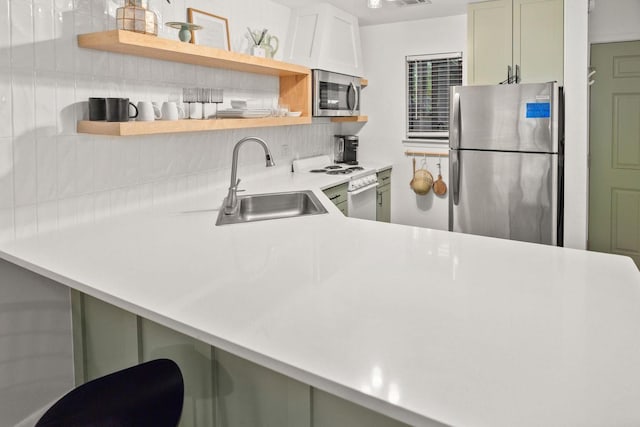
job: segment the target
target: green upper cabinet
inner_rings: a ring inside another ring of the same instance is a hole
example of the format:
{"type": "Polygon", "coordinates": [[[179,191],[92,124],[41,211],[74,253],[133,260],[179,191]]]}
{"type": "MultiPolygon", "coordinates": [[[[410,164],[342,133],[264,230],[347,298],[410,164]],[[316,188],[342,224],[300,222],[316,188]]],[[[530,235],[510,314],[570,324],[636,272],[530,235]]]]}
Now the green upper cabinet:
{"type": "Polygon", "coordinates": [[[564,42],[563,27],[563,0],[496,0],[478,3],[468,4],[467,75],[468,84],[476,85],[489,84],[497,84],[511,78],[511,82],[527,83],[556,81],[563,85],[563,46],[564,42]]]}

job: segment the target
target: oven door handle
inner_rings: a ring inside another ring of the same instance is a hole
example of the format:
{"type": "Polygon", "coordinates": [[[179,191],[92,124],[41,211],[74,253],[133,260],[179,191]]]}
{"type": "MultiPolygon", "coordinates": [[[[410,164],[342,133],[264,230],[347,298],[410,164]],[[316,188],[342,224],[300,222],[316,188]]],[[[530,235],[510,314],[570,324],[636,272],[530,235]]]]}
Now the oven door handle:
{"type": "Polygon", "coordinates": [[[349,195],[357,195],[364,192],[369,190],[374,189],[379,185],[378,183],[374,183],[367,186],[354,190],[348,192],[349,195]]]}

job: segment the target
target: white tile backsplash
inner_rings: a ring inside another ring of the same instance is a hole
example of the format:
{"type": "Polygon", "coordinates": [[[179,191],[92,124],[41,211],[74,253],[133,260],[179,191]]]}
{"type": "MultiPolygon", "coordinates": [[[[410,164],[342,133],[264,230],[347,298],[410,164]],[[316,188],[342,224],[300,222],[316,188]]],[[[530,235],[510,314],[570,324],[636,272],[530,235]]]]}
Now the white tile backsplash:
{"type": "Polygon", "coordinates": [[[76,111],[75,82],[73,75],[64,73],[65,74],[59,74],[56,84],[56,98],[57,120],[58,135],[72,135],[76,133],[76,121],[77,115],[76,111]]]}
{"type": "Polygon", "coordinates": [[[10,0],[0,0],[0,68],[8,68],[11,64],[11,37],[10,14],[10,0]]]}
{"type": "Polygon", "coordinates": [[[11,69],[0,69],[0,137],[13,137],[12,128],[12,121],[13,117],[12,112],[12,88],[11,69]]]}
{"type": "MultiPolygon", "coordinates": [[[[75,71],[75,54],[77,50],[77,44],[75,40],[74,27],[74,17],[73,10],[66,7],[62,8],[56,7],[54,10],[54,26],[55,44],[54,42],[56,65],[56,71],[72,73],[75,71]]],[[[59,2],[56,0],[56,4],[59,2]]]]}
{"type": "Polygon", "coordinates": [[[35,122],[36,136],[39,138],[49,138],[55,136],[57,132],[56,89],[56,76],[55,72],[47,71],[37,71],[35,79],[35,122]]]}
{"type": "Polygon", "coordinates": [[[10,7],[11,51],[11,58],[12,66],[18,68],[33,68],[34,60],[34,38],[33,15],[33,5],[31,1],[12,1],[10,7]]]}
{"type": "Polygon", "coordinates": [[[58,201],[54,199],[53,201],[49,201],[38,203],[37,208],[37,218],[38,232],[41,233],[57,230],[58,226],[58,201]]]}
{"type": "Polygon", "coordinates": [[[32,135],[24,135],[14,138],[13,143],[13,159],[14,163],[13,167],[14,175],[14,199],[15,207],[20,207],[35,204],[37,200],[37,154],[35,137],[32,135]]]}
{"type": "Polygon", "coordinates": [[[37,158],[37,201],[40,202],[54,201],[58,199],[58,169],[59,165],[58,158],[58,149],[55,136],[51,138],[37,138],[36,142],[37,158]]]}
{"type": "Polygon", "coordinates": [[[12,73],[12,108],[13,136],[16,138],[27,137],[31,138],[35,137],[35,74],[33,70],[20,70],[12,73]]]}
{"type": "Polygon", "coordinates": [[[55,54],[55,33],[53,0],[33,0],[34,43],[35,67],[38,70],[55,70],[56,59],[55,54]]]}
{"type": "Polygon", "coordinates": [[[0,138],[0,210],[12,209],[14,205],[13,162],[13,144],[11,138],[0,138]]]}
{"type": "Polygon", "coordinates": [[[57,160],[58,166],[57,175],[58,197],[63,198],[73,197],[77,195],[76,185],[77,181],[77,175],[76,171],[77,161],[77,148],[75,136],[59,136],[57,139],[57,160]]]}
{"type": "Polygon", "coordinates": [[[77,137],[76,140],[76,192],[80,195],[84,195],[92,193],[94,188],[94,177],[95,169],[94,165],[95,157],[95,141],[90,138],[77,137]]]}
{"type": "Polygon", "coordinates": [[[26,238],[33,236],[37,233],[37,204],[18,206],[15,210],[15,234],[17,239],[26,238]]]}
{"type": "MultiPolygon", "coordinates": [[[[77,33],[115,29],[115,8],[122,6],[122,0],[0,0],[0,241],[103,218],[141,208],[187,193],[202,192],[213,186],[226,186],[229,178],[232,149],[236,141],[250,135],[262,137],[269,143],[278,165],[286,165],[294,158],[330,152],[332,135],[339,132],[339,125],[324,121],[315,125],[128,137],[96,136],[76,133],[77,120],[88,118],[88,97],[128,97],[134,104],[141,100],[161,101],[172,100],[181,101],[182,87],[211,87],[224,89],[224,103],[219,107],[228,109],[231,98],[258,98],[268,108],[278,101],[278,78],[77,48],[77,33]]],[[[153,0],[150,5],[158,8],[162,16],[160,22],[186,20],[186,7],[193,7],[229,18],[232,47],[240,45],[248,25],[280,30],[274,31],[283,47],[289,10],[268,0],[237,0],[232,3],[221,0],[172,0],[171,6],[164,0],[153,0]]],[[[261,172],[265,160],[259,148],[247,146],[239,156],[242,174],[261,172]]],[[[177,39],[177,31],[161,27],[160,37],[177,39]]]]}

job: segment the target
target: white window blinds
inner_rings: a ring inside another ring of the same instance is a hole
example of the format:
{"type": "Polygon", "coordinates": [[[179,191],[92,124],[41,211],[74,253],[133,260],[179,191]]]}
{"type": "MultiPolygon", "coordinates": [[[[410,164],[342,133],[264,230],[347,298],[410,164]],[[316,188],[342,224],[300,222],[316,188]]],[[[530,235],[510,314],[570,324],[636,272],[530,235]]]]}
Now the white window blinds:
{"type": "Polygon", "coordinates": [[[449,102],[450,86],[462,84],[462,53],[448,53],[444,54],[412,56],[406,56],[407,108],[407,138],[447,138],[449,127],[449,102]]]}

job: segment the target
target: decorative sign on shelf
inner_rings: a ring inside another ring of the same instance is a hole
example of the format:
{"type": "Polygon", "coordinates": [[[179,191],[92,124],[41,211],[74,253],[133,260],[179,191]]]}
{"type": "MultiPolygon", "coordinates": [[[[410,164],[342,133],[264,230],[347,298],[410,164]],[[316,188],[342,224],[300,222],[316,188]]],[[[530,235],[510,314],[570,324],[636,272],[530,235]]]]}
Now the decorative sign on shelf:
{"type": "Polygon", "coordinates": [[[226,18],[193,8],[187,8],[189,23],[203,27],[196,34],[194,30],[192,33],[191,43],[212,47],[224,50],[230,51],[230,41],[228,23],[226,18]]]}

